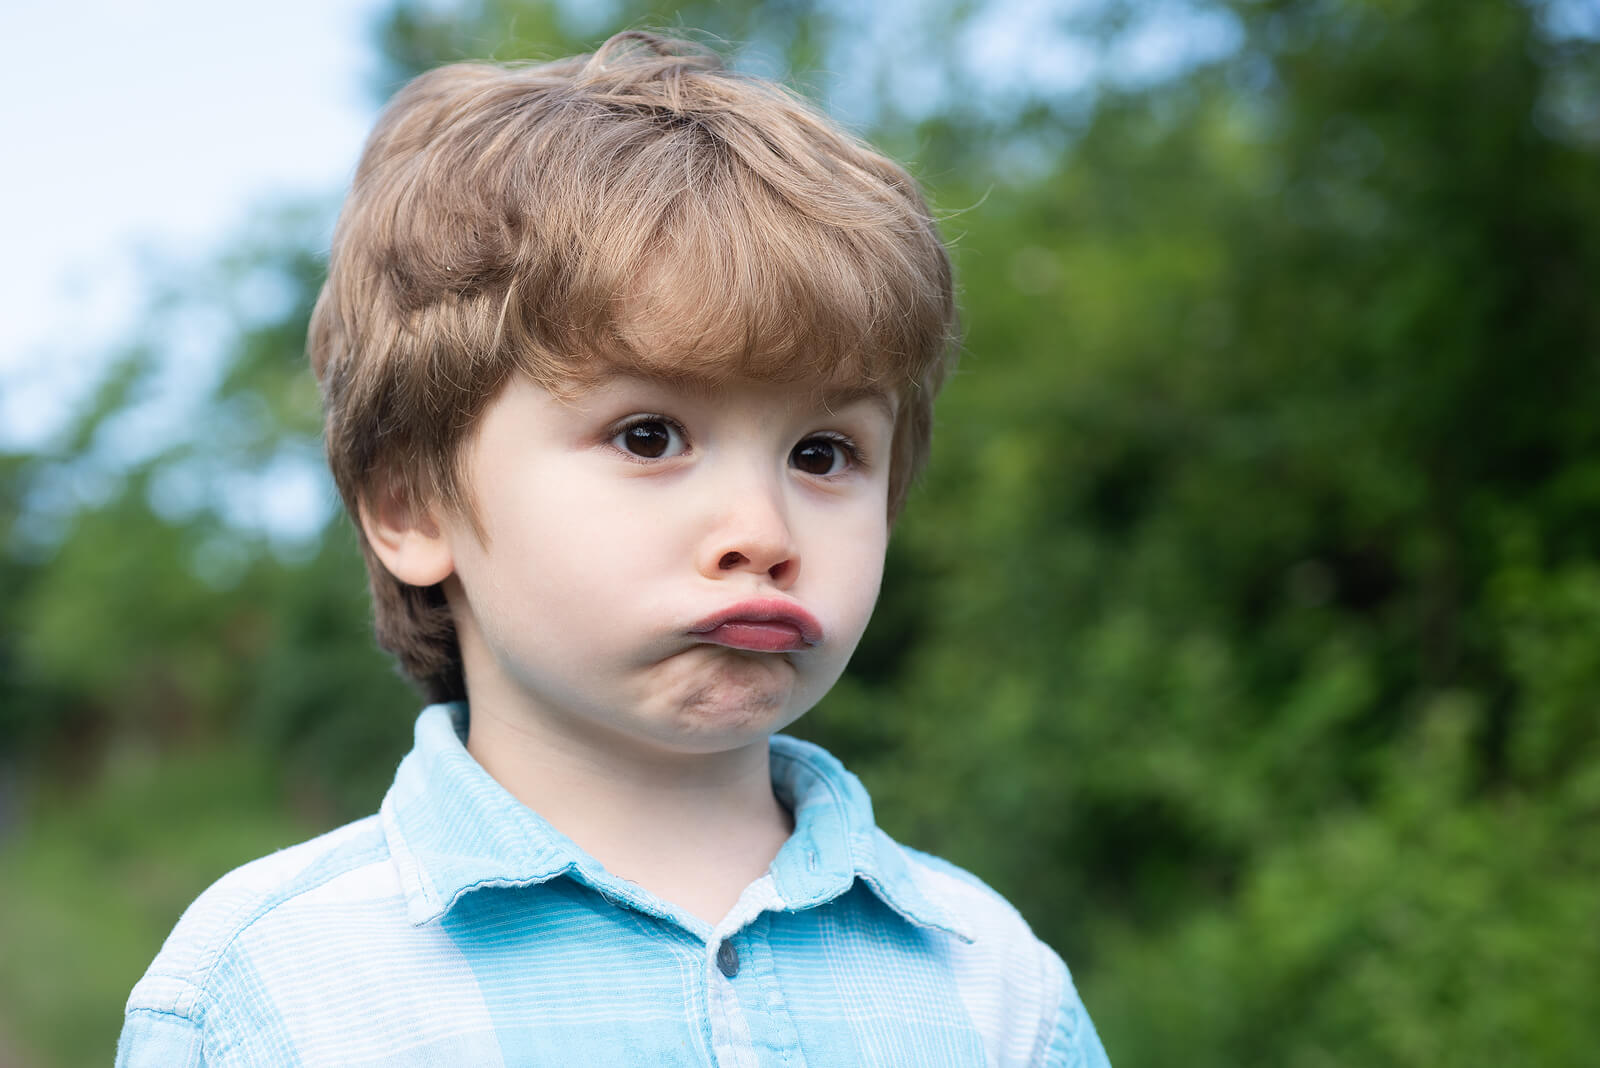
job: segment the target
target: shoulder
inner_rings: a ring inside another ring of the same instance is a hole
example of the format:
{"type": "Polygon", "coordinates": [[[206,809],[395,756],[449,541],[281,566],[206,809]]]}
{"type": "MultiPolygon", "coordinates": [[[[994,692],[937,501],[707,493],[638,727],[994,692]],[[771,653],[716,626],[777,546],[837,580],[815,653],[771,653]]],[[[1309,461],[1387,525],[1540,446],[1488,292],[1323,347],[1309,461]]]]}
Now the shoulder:
{"type": "Polygon", "coordinates": [[[199,1022],[218,998],[218,988],[238,973],[242,955],[264,936],[289,947],[305,927],[314,925],[314,912],[296,906],[341,890],[357,890],[357,897],[388,897],[399,894],[379,820],[374,815],[244,865],[219,879],[187,908],[148,970],[134,988],[127,1003],[127,1014],[152,1013],[199,1022]]]}
{"type": "Polygon", "coordinates": [[[796,811],[796,836],[805,835],[826,857],[829,846],[845,840],[856,878],[865,879],[880,898],[904,919],[929,935],[918,942],[925,961],[940,969],[984,1042],[988,1062],[995,1065],[1060,1065],[1100,1068],[1106,1064],[1104,1053],[1062,958],[1036,936],[1015,908],[982,880],[947,861],[897,843],[877,826],[865,787],[832,756],[815,745],[783,736],[772,738],[774,789],[796,811]]]}
{"type": "Polygon", "coordinates": [[[997,1063],[1100,1066],[1107,1064],[1103,1050],[1064,961],[1050,946],[1038,939],[1021,915],[1005,898],[973,874],[940,858],[883,838],[906,858],[911,877],[925,896],[949,914],[962,939],[952,939],[951,965],[962,999],[979,1028],[989,1037],[990,1052],[997,1063]]]}

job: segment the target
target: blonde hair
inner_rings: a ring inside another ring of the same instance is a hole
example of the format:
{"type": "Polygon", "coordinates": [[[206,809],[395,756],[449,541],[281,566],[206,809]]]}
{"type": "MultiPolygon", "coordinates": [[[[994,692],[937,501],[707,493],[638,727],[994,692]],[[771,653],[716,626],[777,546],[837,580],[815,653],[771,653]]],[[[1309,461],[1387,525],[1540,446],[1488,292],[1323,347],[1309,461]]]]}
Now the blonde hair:
{"type": "MultiPolygon", "coordinates": [[[[312,316],[307,347],[324,395],[326,453],[342,498],[360,530],[361,504],[386,491],[416,505],[476,514],[461,469],[462,447],[487,405],[515,373],[555,390],[615,369],[714,382],[741,376],[819,386],[866,385],[900,397],[890,476],[890,516],[897,512],[928,451],[932,403],[952,358],[955,323],[950,263],[926,204],[907,172],[849,135],[783,86],[726,69],[715,52],[690,42],[634,31],[614,35],[593,53],[530,67],[462,62],[416,77],[390,102],[369,139],[336,228],[328,276],[312,316]]],[[[403,585],[378,560],[362,533],[379,642],[435,700],[464,696],[458,649],[442,590],[403,585]]]]}

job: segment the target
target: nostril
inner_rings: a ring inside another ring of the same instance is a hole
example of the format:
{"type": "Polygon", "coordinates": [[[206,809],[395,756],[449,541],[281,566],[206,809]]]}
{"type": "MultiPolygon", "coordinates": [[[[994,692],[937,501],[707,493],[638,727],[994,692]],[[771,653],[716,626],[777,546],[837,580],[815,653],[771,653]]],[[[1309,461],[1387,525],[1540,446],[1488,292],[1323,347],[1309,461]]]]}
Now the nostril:
{"type": "Polygon", "coordinates": [[[747,562],[747,558],[743,554],[736,551],[729,551],[722,556],[719,561],[719,569],[723,570],[727,570],[735,568],[747,562]]]}
{"type": "Polygon", "coordinates": [[[769,570],[769,576],[775,581],[782,581],[789,571],[791,566],[791,561],[785,560],[772,566],[769,570]]]}

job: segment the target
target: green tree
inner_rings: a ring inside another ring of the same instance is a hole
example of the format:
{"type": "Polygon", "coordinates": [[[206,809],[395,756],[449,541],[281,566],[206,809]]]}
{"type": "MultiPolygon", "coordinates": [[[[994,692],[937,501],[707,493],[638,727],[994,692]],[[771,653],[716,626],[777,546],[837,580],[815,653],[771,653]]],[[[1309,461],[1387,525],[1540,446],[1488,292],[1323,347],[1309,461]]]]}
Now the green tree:
{"type": "Polygon", "coordinates": [[[1581,1064],[1597,1035],[1587,1004],[1600,986],[1595,926],[1582,905],[1600,867],[1594,836],[1596,618],[1593,611],[1597,317],[1585,283],[1596,276],[1600,178],[1593,127],[1595,42],[1539,30],[1544,10],[1516,4],[1276,3],[1230,4],[1242,45],[1223,61],[1172,82],[1102,93],[1081,131],[1065,108],[1035,119],[1063,148],[1047,178],[999,188],[962,219],[969,372],[951,387],[930,483],[899,535],[903,574],[919,575],[919,632],[899,672],[853,691],[820,722],[833,744],[858,758],[888,826],[994,879],[1074,964],[1113,1055],[1123,1064],[1581,1064]]]}

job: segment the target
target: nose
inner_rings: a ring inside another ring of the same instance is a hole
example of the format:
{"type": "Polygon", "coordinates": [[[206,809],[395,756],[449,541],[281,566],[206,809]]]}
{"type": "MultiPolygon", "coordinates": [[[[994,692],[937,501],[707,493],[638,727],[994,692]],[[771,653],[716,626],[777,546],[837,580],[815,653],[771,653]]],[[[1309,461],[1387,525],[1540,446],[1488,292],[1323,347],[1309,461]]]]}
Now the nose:
{"type": "Polygon", "coordinates": [[[744,574],[763,576],[778,589],[789,589],[799,574],[800,560],[780,490],[776,487],[756,487],[747,483],[737,489],[726,502],[726,506],[708,531],[699,549],[698,570],[707,578],[726,578],[744,574]]]}

